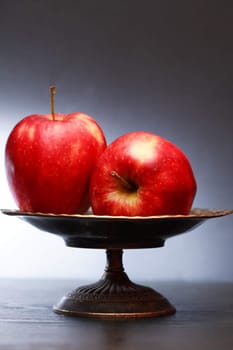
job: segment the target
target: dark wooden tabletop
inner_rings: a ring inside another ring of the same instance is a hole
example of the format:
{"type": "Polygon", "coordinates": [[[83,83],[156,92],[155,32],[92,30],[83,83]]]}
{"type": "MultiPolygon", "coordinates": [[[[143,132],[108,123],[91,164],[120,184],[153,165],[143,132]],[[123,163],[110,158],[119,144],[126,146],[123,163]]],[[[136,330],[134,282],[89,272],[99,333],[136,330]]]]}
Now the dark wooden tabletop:
{"type": "Polygon", "coordinates": [[[18,280],[0,280],[0,349],[8,350],[35,350],[56,349],[73,350],[77,349],[88,350],[110,350],[119,349],[123,350],[152,349],[164,350],[168,349],[179,350],[191,350],[195,349],[202,350],[222,350],[233,349],[233,283],[199,283],[167,282],[147,283],[168,298],[176,307],[177,311],[175,315],[157,318],[129,320],[107,320],[69,317],[56,314],[52,311],[52,307],[64,294],[81,284],[74,281],[18,280]]]}

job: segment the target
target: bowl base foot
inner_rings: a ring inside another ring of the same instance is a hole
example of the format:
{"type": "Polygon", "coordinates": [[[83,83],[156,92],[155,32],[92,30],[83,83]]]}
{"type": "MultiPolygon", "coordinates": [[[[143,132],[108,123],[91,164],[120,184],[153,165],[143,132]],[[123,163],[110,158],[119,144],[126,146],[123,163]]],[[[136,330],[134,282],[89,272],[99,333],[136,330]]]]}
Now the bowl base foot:
{"type": "Polygon", "coordinates": [[[102,281],[95,284],[78,288],[66,296],[63,297],[58,304],[54,306],[54,311],[57,313],[72,316],[106,318],[141,318],[170,315],[176,312],[175,308],[170,304],[168,300],[159,293],[148,287],[141,286],[132,283],[131,286],[135,289],[122,292],[107,292],[101,291],[101,287],[102,281]],[[100,288],[100,292],[99,290],[95,288],[100,288]]]}
{"type": "Polygon", "coordinates": [[[101,279],[96,283],[79,287],[62,298],[59,303],[53,307],[56,313],[73,316],[86,317],[109,318],[142,318],[169,315],[175,313],[175,309],[166,298],[152,288],[133,283],[124,271],[122,263],[122,250],[107,250],[107,265],[104,273],[101,279]]]}

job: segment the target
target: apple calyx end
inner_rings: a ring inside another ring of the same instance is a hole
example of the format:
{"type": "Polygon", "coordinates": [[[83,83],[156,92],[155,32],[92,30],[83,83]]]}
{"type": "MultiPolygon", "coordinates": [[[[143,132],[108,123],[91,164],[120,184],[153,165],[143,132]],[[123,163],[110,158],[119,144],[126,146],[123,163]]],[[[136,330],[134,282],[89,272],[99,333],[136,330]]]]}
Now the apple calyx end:
{"type": "Polygon", "coordinates": [[[128,192],[136,192],[138,188],[137,184],[131,181],[127,180],[121,176],[115,171],[111,171],[110,175],[116,179],[124,189],[128,192]]]}

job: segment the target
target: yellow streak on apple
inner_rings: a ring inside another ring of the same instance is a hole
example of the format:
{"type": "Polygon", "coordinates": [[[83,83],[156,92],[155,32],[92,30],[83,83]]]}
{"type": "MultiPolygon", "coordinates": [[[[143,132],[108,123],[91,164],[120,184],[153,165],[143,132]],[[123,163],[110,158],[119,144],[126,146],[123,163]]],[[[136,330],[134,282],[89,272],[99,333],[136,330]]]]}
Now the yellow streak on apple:
{"type": "Polygon", "coordinates": [[[28,130],[28,135],[30,140],[33,140],[34,138],[35,132],[35,128],[33,125],[29,127],[28,130]]]}
{"type": "Polygon", "coordinates": [[[98,128],[91,120],[90,118],[90,123],[89,123],[86,115],[82,114],[80,114],[79,117],[80,119],[85,120],[83,121],[87,124],[85,124],[87,128],[94,137],[98,139],[98,142],[102,143],[102,136],[98,128]]]}
{"type": "Polygon", "coordinates": [[[154,140],[144,140],[143,142],[143,146],[141,142],[138,144],[136,142],[131,145],[129,150],[132,156],[137,158],[139,162],[144,163],[151,160],[154,157],[155,147],[157,143],[157,141],[153,139],[154,140]]]}
{"type": "Polygon", "coordinates": [[[18,128],[18,138],[21,137],[24,132],[26,128],[26,125],[25,124],[21,124],[18,128]]]}
{"type": "Polygon", "coordinates": [[[18,137],[24,137],[25,131],[31,141],[33,139],[35,134],[35,130],[34,126],[30,126],[26,124],[21,124],[18,128],[18,137]]]}
{"type": "Polygon", "coordinates": [[[116,202],[117,205],[126,206],[133,208],[137,206],[140,199],[137,194],[137,191],[130,193],[126,191],[114,191],[107,194],[106,193],[105,201],[108,202],[116,202]]]}

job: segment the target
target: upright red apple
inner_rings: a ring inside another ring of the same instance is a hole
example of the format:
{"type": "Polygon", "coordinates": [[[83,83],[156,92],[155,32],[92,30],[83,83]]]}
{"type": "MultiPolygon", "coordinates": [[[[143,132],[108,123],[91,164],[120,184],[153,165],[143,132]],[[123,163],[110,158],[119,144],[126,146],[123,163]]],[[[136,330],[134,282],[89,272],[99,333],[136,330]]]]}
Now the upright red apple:
{"type": "Polygon", "coordinates": [[[189,214],[196,191],[196,183],[192,169],[189,161],[182,151],[175,145],[167,140],[155,134],[146,132],[131,132],[120,137],[108,146],[99,158],[92,174],[90,186],[90,199],[93,212],[98,215],[129,216],[149,216],[162,215],[189,214]]]}
{"type": "Polygon", "coordinates": [[[85,212],[89,206],[88,192],[91,173],[96,160],[106,147],[106,141],[102,130],[95,120],[89,116],[82,113],[72,113],[67,115],[54,113],[45,115],[30,115],[21,120],[13,129],[8,138],[5,151],[5,160],[7,177],[10,189],[19,208],[24,211],[52,213],[66,213],[68,214],[85,212]]]}

